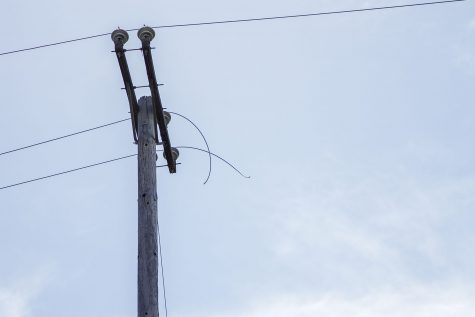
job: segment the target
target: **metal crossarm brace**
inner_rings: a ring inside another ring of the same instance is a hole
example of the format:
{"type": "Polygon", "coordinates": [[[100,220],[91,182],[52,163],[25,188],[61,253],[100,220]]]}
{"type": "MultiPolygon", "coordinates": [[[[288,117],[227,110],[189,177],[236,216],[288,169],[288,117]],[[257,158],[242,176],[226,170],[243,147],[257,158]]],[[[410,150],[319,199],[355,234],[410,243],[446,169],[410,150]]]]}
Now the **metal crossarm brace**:
{"type": "Polygon", "coordinates": [[[176,163],[173,157],[171,145],[163,113],[163,109],[157,83],[151,52],[150,42],[154,34],[153,29],[147,28],[151,30],[152,33],[147,34],[147,30],[138,36],[142,42],[142,50],[146,67],[147,74],[149,82],[156,123],[158,123],[161,138],[164,150],[164,154],[170,173],[176,173],[176,163]],[[150,34],[152,36],[146,36],[150,34]]]}
{"type": "Polygon", "coordinates": [[[137,132],[137,128],[138,122],[137,123],[138,106],[133,84],[125,55],[125,51],[123,47],[125,41],[115,41],[115,51],[119,64],[124,83],[125,89],[127,94],[130,110],[134,141],[138,142],[137,132]]]}

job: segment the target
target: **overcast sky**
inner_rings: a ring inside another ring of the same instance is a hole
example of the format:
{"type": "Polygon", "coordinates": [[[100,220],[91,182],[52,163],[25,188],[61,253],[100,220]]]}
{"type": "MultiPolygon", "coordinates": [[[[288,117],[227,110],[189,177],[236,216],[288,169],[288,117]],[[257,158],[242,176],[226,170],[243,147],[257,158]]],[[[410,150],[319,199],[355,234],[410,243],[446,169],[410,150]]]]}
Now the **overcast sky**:
{"type": "MultiPolygon", "coordinates": [[[[157,169],[159,207],[169,317],[332,317],[473,316],[475,305],[475,147],[475,4],[471,0],[453,4],[285,20],[157,30],[153,54],[164,107],[189,117],[203,130],[213,151],[233,163],[252,179],[243,179],[219,160],[213,160],[213,174],[205,186],[208,163],[206,154],[182,149],[177,174],[171,175],[164,169],[157,169]]],[[[130,159],[0,191],[0,316],[5,317],[123,317],[136,316],[137,203],[136,158],[130,159]]],[[[1,81],[0,152],[128,117],[128,105],[112,42],[109,36],[0,57],[1,81]]],[[[1,39],[0,52],[126,28],[328,11],[410,3],[417,1],[361,0],[117,1],[3,0],[0,12],[1,39]]],[[[25,180],[136,153],[129,121],[103,129],[0,157],[0,187],[25,180]]],[[[172,144],[205,147],[197,131],[180,117],[173,117],[168,129],[172,144]]],[[[135,85],[148,83],[140,51],[130,51],[127,56],[135,85]]],[[[127,49],[141,46],[135,32],[131,31],[127,49]]],[[[136,96],[148,95],[147,89],[139,89],[136,96]]]]}

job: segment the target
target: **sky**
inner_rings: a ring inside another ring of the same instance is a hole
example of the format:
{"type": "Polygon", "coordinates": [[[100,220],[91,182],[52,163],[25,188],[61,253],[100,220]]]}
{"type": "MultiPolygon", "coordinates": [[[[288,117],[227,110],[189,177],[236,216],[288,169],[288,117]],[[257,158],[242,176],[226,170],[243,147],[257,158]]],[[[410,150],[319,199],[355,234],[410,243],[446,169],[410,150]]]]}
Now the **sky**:
{"type": "MultiPolygon", "coordinates": [[[[181,149],[177,175],[157,168],[159,217],[169,317],[281,317],[472,316],[475,308],[475,214],[475,107],[475,3],[471,0],[453,4],[294,19],[157,30],[153,56],[164,107],[191,118],[204,133],[212,150],[252,177],[246,180],[215,158],[209,183],[202,185],[208,173],[208,156],[198,151],[181,149]]],[[[100,316],[123,317],[136,315],[137,197],[137,160],[133,158],[0,191],[0,317],[100,316]]],[[[128,105],[112,42],[108,36],[0,57],[1,81],[0,152],[129,117],[128,105]]],[[[126,28],[307,13],[413,3],[409,0],[358,0],[124,1],[3,0],[0,12],[1,52],[126,28]]],[[[109,127],[0,157],[0,187],[97,162],[136,153],[129,121],[109,127]]],[[[205,147],[199,133],[186,121],[174,115],[168,128],[172,145],[205,147]]],[[[127,56],[135,85],[148,83],[140,51],[130,51],[127,56]]],[[[141,45],[133,31],[126,48],[137,48],[141,45]]],[[[137,96],[148,95],[147,89],[137,89],[137,96]]],[[[159,311],[165,316],[163,299],[159,311]]]]}

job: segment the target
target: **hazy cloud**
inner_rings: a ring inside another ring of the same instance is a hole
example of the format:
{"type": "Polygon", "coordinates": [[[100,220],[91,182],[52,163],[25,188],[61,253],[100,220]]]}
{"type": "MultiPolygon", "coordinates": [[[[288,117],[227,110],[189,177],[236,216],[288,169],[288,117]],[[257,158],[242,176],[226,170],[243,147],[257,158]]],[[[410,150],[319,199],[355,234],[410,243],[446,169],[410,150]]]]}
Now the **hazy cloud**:
{"type": "Polygon", "coordinates": [[[475,31],[475,18],[473,18],[468,24],[468,26],[469,30],[474,31],[475,31]]]}
{"type": "Polygon", "coordinates": [[[4,287],[0,287],[0,316],[5,317],[25,317],[32,316],[31,311],[31,303],[41,292],[43,290],[50,279],[50,270],[43,269],[33,273],[33,274],[15,282],[8,286],[4,287]]]}
{"type": "Polygon", "coordinates": [[[317,316],[334,317],[345,317],[349,316],[358,317],[404,317],[408,316],[417,317],[465,317],[472,316],[475,306],[473,291],[461,288],[433,289],[429,287],[416,287],[411,289],[370,294],[366,296],[355,298],[351,298],[335,295],[330,295],[320,298],[312,298],[302,299],[302,297],[290,296],[272,299],[261,303],[243,311],[227,313],[220,313],[212,316],[229,317],[285,317],[289,316],[296,317],[313,317],[317,316]]]}

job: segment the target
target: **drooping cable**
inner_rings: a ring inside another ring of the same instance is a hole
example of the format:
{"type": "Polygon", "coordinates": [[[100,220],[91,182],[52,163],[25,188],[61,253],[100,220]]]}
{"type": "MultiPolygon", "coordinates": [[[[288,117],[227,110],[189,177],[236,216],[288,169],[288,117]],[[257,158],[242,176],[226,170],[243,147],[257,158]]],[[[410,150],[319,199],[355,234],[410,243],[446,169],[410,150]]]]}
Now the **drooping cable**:
{"type": "MultiPolygon", "coordinates": [[[[300,18],[307,17],[340,14],[363,12],[370,11],[394,9],[412,7],[444,4],[468,1],[466,0],[447,0],[443,1],[436,1],[419,3],[388,6],[366,8],[360,9],[354,9],[334,11],[321,12],[302,14],[288,15],[268,17],[254,18],[229,20],[215,21],[191,23],[177,24],[156,26],[152,28],[158,29],[175,28],[183,27],[200,26],[233,23],[250,22],[271,20],[300,18]]],[[[3,52],[0,53],[0,56],[8,55],[28,51],[54,46],[101,37],[107,36],[111,33],[102,33],[99,34],[62,41],[21,49],[3,52]]],[[[135,31],[139,29],[127,29],[126,31],[135,31]]]]}
{"type": "MultiPolygon", "coordinates": [[[[41,177],[35,178],[20,182],[0,187],[0,191],[5,189],[22,185],[29,183],[38,181],[58,176],[78,171],[97,166],[106,164],[136,156],[138,154],[129,155],[112,159],[105,161],[92,164],[56,173],[41,177]]],[[[216,154],[200,148],[189,146],[177,146],[177,148],[197,150],[205,153],[209,153],[224,162],[232,168],[244,178],[250,178],[250,176],[246,176],[242,173],[233,165],[227,161],[216,154]]],[[[164,150],[157,150],[157,152],[161,152],[164,150]]]]}
{"type": "Polygon", "coordinates": [[[77,38],[69,40],[62,41],[35,46],[27,48],[14,50],[0,53],[0,56],[23,52],[33,50],[49,47],[54,46],[65,44],[73,42],[81,41],[95,38],[102,37],[109,35],[111,33],[101,33],[103,34],[99,34],[83,37],[77,38]]]}
{"type": "Polygon", "coordinates": [[[212,169],[212,155],[207,141],[204,135],[197,125],[191,120],[185,116],[181,114],[175,112],[167,111],[171,114],[177,115],[178,116],[186,120],[190,123],[197,129],[204,141],[209,155],[209,166],[208,175],[204,183],[205,184],[207,183],[210,177],[212,169]]]}
{"type": "Polygon", "coordinates": [[[46,179],[65,174],[97,166],[117,161],[125,159],[132,157],[137,156],[137,154],[132,154],[134,155],[130,155],[117,158],[97,163],[88,165],[73,169],[41,177],[36,178],[21,182],[1,187],[0,186],[0,190],[2,190],[13,187],[37,181],[46,179]]]}
{"type": "Polygon", "coordinates": [[[251,178],[250,176],[246,176],[233,165],[221,157],[216,154],[200,148],[189,146],[178,146],[175,148],[184,149],[191,149],[196,150],[207,153],[210,153],[211,155],[216,157],[225,163],[233,169],[244,178],[251,178]]]}
{"type": "Polygon", "coordinates": [[[446,0],[444,1],[436,1],[420,3],[397,5],[356,9],[333,11],[322,12],[303,14],[288,15],[268,17],[243,19],[227,20],[219,21],[203,22],[180,24],[166,25],[152,27],[157,29],[199,26],[234,23],[249,22],[284,19],[311,17],[319,16],[352,13],[381,10],[394,9],[412,7],[432,5],[467,1],[465,0],[446,0]]]}
{"type": "Polygon", "coordinates": [[[0,157],[1,156],[18,151],[26,149],[44,144],[62,139],[81,134],[95,130],[113,125],[130,120],[130,118],[129,118],[121,120],[105,124],[95,127],[80,131],[72,133],[58,137],[43,141],[29,145],[21,147],[7,151],[0,153],[0,157]]]}
{"type": "Polygon", "coordinates": [[[165,280],[164,273],[163,257],[162,252],[161,240],[160,227],[159,221],[157,218],[157,229],[158,243],[160,262],[161,273],[162,283],[164,302],[165,316],[166,317],[168,317],[167,301],[166,294],[165,280]]]}

